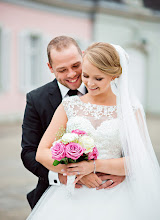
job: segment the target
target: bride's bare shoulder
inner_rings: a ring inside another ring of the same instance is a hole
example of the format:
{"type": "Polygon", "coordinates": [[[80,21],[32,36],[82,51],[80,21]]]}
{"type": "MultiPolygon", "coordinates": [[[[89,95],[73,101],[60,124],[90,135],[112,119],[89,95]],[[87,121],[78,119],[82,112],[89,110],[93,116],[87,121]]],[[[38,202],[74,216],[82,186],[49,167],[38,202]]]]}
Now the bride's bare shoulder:
{"type": "Polygon", "coordinates": [[[86,94],[82,96],[81,95],[80,100],[84,102],[88,101],[88,94],[86,94]]]}

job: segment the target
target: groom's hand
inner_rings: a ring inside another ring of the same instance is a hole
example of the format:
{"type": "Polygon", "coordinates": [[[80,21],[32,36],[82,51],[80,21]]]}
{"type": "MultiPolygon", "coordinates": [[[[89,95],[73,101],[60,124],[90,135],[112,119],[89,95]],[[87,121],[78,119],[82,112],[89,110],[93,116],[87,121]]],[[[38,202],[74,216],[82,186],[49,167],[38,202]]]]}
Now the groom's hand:
{"type": "Polygon", "coordinates": [[[61,183],[66,185],[67,183],[67,177],[65,176],[63,176],[63,174],[58,173],[58,177],[60,182],[61,183]]]}
{"type": "Polygon", "coordinates": [[[124,181],[125,177],[126,176],[120,176],[112,175],[101,173],[97,173],[97,174],[102,181],[107,181],[98,187],[97,186],[98,191],[100,189],[107,189],[112,188],[116,186],[122,182],[124,181]]]}
{"type": "Polygon", "coordinates": [[[83,176],[77,184],[79,184],[87,186],[89,188],[94,188],[98,187],[102,184],[102,180],[95,174],[94,173],[90,173],[90,174],[83,176]]]}
{"type": "MultiPolygon", "coordinates": [[[[67,176],[63,176],[63,175],[59,173],[58,176],[60,183],[66,185],[67,183],[67,176]]],[[[79,183],[75,184],[75,188],[82,188],[82,184],[83,186],[82,182],[79,181],[79,183]]]]}
{"type": "MultiPolygon", "coordinates": [[[[58,176],[60,183],[66,185],[67,183],[67,176],[63,176],[63,175],[59,173],[58,176]]],[[[85,183],[87,180],[85,182],[85,179],[83,184],[80,180],[76,185],[75,183],[75,188],[82,188],[82,185],[85,185],[85,183]]],[[[88,178],[83,178],[86,179],[90,179],[88,178]]],[[[91,188],[90,186],[89,188],[91,188]]]]}

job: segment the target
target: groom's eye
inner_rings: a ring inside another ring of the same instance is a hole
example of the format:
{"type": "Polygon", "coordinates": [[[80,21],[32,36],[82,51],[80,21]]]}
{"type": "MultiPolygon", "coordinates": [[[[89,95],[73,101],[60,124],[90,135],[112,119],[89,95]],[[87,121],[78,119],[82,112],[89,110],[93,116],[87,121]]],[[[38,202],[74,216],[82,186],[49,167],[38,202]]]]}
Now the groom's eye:
{"type": "Polygon", "coordinates": [[[81,65],[79,63],[78,65],[74,65],[73,68],[77,68],[81,65]]]}
{"type": "Polygon", "coordinates": [[[64,71],[67,69],[62,69],[64,70],[59,70],[60,73],[66,72],[64,71]]]}

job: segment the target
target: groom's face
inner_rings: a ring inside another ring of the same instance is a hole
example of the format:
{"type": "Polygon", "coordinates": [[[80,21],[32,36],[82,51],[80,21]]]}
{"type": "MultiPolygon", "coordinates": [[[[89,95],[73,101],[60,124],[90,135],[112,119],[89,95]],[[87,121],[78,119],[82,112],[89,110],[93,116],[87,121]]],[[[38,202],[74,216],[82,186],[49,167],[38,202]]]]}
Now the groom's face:
{"type": "Polygon", "coordinates": [[[56,79],[63,85],[73,90],[74,90],[80,87],[81,83],[82,63],[82,57],[75,46],[73,45],[71,45],[67,48],[62,49],[64,50],[58,51],[56,49],[52,49],[50,55],[51,53],[51,66],[48,62],[49,69],[50,67],[50,71],[55,74],[56,79]]]}

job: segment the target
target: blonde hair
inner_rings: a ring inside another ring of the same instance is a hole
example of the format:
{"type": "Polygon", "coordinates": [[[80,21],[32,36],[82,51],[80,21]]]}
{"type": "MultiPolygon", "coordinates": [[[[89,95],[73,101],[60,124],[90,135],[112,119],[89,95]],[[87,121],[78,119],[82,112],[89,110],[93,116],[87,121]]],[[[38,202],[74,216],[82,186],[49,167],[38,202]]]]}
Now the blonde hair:
{"type": "Polygon", "coordinates": [[[120,76],[122,72],[122,68],[121,68],[119,55],[116,50],[113,46],[107,43],[100,42],[98,43],[94,43],[86,49],[83,55],[83,59],[85,57],[96,67],[101,71],[106,74],[111,76],[118,77],[120,76]]]}

